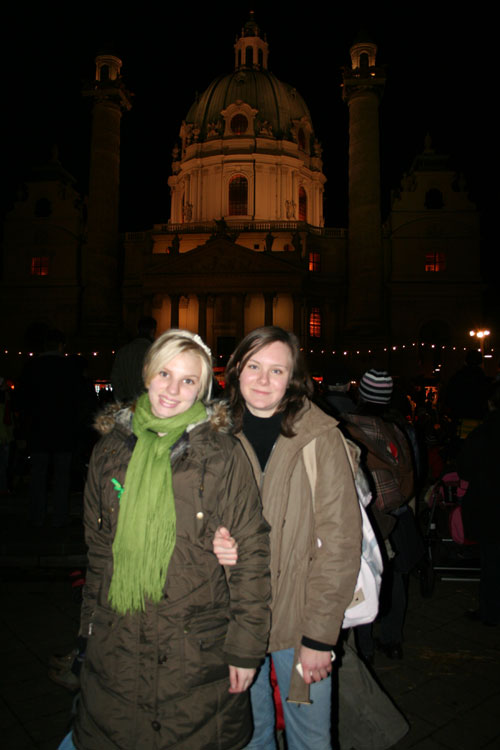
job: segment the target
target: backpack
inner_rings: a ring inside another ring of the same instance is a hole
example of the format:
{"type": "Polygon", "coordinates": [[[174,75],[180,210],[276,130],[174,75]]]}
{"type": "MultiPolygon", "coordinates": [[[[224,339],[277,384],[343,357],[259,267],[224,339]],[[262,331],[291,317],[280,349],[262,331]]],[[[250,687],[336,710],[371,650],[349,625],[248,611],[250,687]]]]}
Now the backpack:
{"type": "MultiPolygon", "coordinates": [[[[383,568],[382,558],[377,540],[365,509],[371,501],[372,497],[367,480],[359,464],[360,448],[341,434],[351,468],[356,489],[362,520],[362,546],[360,567],[352,601],[344,612],[343,628],[349,628],[372,622],[378,614],[379,598],[383,568]]],[[[311,488],[313,507],[315,503],[315,491],[317,471],[315,446],[316,438],[303,447],[304,464],[311,488]]]]}
{"type": "Polygon", "coordinates": [[[373,478],[376,488],[375,506],[379,511],[387,513],[407,503],[414,495],[414,479],[412,455],[409,444],[405,435],[395,424],[378,419],[373,424],[373,436],[370,427],[370,423],[364,424],[361,417],[356,417],[346,423],[346,427],[354,440],[366,449],[366,465],[373,478]]]}

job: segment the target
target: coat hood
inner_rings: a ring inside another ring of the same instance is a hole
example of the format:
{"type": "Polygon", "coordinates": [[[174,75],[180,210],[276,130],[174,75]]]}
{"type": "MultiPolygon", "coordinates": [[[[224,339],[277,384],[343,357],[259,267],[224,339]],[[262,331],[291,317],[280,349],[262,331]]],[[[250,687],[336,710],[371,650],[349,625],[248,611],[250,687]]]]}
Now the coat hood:
{"type": "MultiPolygon", "coordinates": [[[[108,405],[96,415],[93,427],[103,436],[108,434],[118,425],[128,433],[132,435],[132,424],[134,409],[134,404],[126,406],[118,403],[108,404],[108,405]]],[[[207,405],[207,420],[214,431],[227,433],[230,432],[232,425],[229,409],[227,403],[223,401],[215,401],[207,405]]],[[[198,424],[194,424],[187,427],[188,432],[198,424]]]]}

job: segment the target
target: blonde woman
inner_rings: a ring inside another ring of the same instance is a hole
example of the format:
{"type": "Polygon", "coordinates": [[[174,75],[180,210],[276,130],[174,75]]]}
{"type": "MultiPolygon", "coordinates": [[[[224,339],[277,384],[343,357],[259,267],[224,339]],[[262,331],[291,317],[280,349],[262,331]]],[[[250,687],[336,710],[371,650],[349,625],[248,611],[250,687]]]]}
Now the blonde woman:
{"type": "Polygon", "coordinates": [[[73,733],[66,746],[83,750],[136,750],[142,748],[189,750],[196,748],[236,749],[245,746],[252,733],[247,689],[266,650],[269,622],[268,526],[262,518],[259,496],[249,463],[238,441],[224,431],[225,413],[207,408],[212,378],[211,355],[201,338],[186,331],[172,330],[160,336],[148,351],[143,369],[147,391],[133,406],[106,415],[98,421],[103,435],[92,457],[85,494],[85,523],[89,562],[81,620],[81,633],[89,638],[81,679],[82,691],[73,733]],[[235,530],[239,540],[239,558],[228,579],[212,551],[213,534],[220,523],[235,530]]]}

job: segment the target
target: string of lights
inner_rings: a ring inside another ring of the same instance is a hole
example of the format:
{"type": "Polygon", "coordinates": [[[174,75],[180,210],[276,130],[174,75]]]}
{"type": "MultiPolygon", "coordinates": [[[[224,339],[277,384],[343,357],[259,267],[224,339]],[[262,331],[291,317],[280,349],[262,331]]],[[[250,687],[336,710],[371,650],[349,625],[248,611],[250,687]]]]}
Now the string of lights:
{"type": "MultiPolygon", "coordinates": [[[[376,347],[366,348],[339,348],[331,349],[330,347],[312,348],[303,348],[302,351],[306,351],[311,354],[343,356],[362,356],[376,354],[382,352],[395,352],[410,351],[415,348],[425,348],[434,350],[463,351],[467,351],[470,347],[460,345],[442,344],[438,344],[427,342],[413,342],[409,344],[380,345],[376,347]]],[[[75,355],[89,357],[96,357],[114,355],[116,350],[113,349],[108,351],[74,352],[66,352],[65,357],[75,355]]],[[[3,348],[0,351],[3,355],[31,357],[36,356],[36,352],[30,351],[15,350],[3,348]]],[[[492,347],[483,355],[487,357],[494,353],[495,349],[492,347]]],[[[225,355],[218,355],[218,359],[222,359],[225,355]]],[[[482,351],[479,346],[477,351],[482,351]]]]}

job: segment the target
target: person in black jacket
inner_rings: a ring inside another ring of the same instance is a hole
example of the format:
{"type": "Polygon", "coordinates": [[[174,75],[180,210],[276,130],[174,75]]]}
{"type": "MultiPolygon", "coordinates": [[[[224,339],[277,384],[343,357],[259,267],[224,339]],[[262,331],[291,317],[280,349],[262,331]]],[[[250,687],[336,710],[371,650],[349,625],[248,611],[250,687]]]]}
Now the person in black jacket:
{"type": "Polygon", "coordinates": [[[470,617],[481,621],[487,625],[498,625],[500,621],[500,477],[498,471],[498,459],[500,455],[500,381],[496,381],[491,388],[488,401],[490,412],[486,420],[467,437],[458,458],[458,470],[461,477],[469,481],[469,487],[463,501],[462,508],[465,531],[467,536],[480,541],[481,567],[479,609],[466,613],[470,617]]]}

